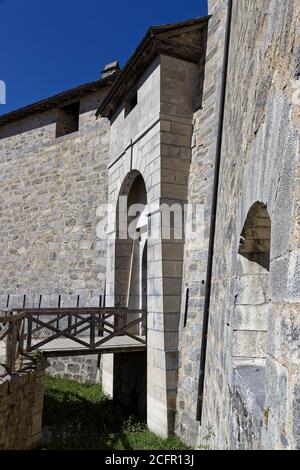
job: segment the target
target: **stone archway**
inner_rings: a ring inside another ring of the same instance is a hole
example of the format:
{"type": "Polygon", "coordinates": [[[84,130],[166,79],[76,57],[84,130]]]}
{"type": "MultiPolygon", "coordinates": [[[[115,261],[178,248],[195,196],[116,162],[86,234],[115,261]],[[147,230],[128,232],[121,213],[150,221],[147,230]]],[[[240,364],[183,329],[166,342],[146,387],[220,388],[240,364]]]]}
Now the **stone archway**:
{"type": "MultiPolygon", "coordinates": [[[[147,196],[145,184],[142,175],[136,171],[132,171],[126,177],[121,187],[116,208],[115,270],[114,279],[114,299],[115,305],[128,307],[130,309],[142,309],[145,305],[145,297],[142,292],[147,290],[147,267],[146,263],[147,229],[147,218],[146,214],[147,196]]],[[[147,352],[142,352],[114,354],[113,393],[114,400],[120,404],[126,406],[126,409],[141,416],[146,417],[147,403],[147,352]]],[[[131,332],[137,334],[146,333],[147,326],[139,324],[131,332]]],[[[133,321],[138,314],[131,314],[127,321],[133,321]]]]}
{"type": "MultiPolygon", "coordinates": [[[[126,404],[138,401],[134,393],[127,396],[131,386],[138,379],[145,385],[139,397],[146,395],[147,411],[147,424],[151,430],[163,436],[170,434],[174,428],[178,366],[178,335],[180,314],[184,237],[178,239],[176,230],[168,230],[173,224],[172,212],[178,209],[178,203],[182,214],[186,195],[182,185],[174,184],[170,193],[170,185],[161,184],[161,168],[148,163],[148,155],[153,160],[152,150],[149,154],[142,154],[136,147],[129,149],[111,165],[109,172],[109,182],[110,192],[108,198],[110,212],[108,216],[107,245],[106,306],[124,306],[128,305],[132,308],[141,308],[141,304],[147,300],[147,326],[143,328],[147,335],[147,353],[139,367],[136,360],[130,365],[134,356],[123,358],[113,355],[103,358],[102,377],[102,385],[105,392],[126,404]],[[131,211],[127,220],[122,220],[129,206],[147,202],[147,210],[131,211]],[[129,227],[137,237],[128,236],[129,227]],[[146,378],[140,373],[146,369],[146,378]],[[137,377],[133,371],[140,371],[137,377]],[[148,292],[143,298],[143,290],[148,292]],[[124,210],[119,210],[121,203],[124,210]],[[132,379],[129,384],[128,377],[132,379]],[[128,372],[125,378],[126,368],[128,372]]],[[[184,160],[180,166],[181,175],[188,167],[184,160]]],[[[162,159],[158,155],[157,162],[162,159]]]]}

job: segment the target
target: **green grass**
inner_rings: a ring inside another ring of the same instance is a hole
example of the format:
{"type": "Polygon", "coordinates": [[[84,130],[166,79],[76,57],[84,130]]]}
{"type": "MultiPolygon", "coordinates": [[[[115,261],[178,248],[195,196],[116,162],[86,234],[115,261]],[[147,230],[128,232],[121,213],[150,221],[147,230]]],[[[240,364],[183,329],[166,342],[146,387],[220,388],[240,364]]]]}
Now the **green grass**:
{"type": "Polygon", "coordinates": [[[104,395],[99,385],[91,385],[81,384],[68,379],[62,379],[46,376],[45,390],[43,424],[45,428],[51,429],[51,435],[38,447],[44,449],[77,449],[86,450],[90,449],[109,450],[184,450],[188,448],[175,436],[165,439],[160,438],[148,430],[146,424],[134,416],[129,416],[109,398],[104,395]]]}

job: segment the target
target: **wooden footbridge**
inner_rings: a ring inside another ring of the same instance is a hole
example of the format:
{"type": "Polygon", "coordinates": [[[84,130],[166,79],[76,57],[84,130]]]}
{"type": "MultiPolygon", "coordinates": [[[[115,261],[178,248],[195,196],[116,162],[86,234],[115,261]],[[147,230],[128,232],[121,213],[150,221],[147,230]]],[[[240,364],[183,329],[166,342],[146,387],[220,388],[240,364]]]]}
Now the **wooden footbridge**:
{"type": "Polygon", "coordinates": [[[9,373],[15,371],[22,358],[34,359],[39,353],[46,357],[116,353],[142,351],[146,349],[146,312],[142,310],[131,310],[127,308],[115,307],[92,307],[84,308],[76,307],[74,308],[57,308],[7,309],[0,312],[0,361],[9,373]]]}

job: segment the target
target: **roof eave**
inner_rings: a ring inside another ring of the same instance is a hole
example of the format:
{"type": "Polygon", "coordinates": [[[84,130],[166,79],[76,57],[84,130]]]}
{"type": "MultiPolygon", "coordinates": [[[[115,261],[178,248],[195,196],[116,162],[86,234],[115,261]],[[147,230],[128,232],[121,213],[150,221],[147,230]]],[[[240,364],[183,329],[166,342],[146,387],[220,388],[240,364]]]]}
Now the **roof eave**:
{"type": "Polygon", "coordinates": [[[115,73],[107,77],[75,87],[53,96],[29,105],[15,110],[9,113],[0,116],[0,126],[6,125],[6,124],[23,119],[31,115],[48,111],[60,106],[65,103],[98,91],[102,88],[111,85],[119,76],[121,72],[115,72],[115,73]]]}
{"type": "Polygon", "coordinates": [[[185,51],[183,45],[177,45],[177,49],[173,46],[168,48],[168,39],[163,35],[170,35],[170,32],[186,29],[187,30],[199,29],[207,24],[211,16],[207,16],[192,20],[188,20],[184,22],[170,25],[151,27],[148,31],[144,38],[126,64],[120,75],[103,101],[100,105],[96,113],[96,117],[102,116],[111,119],[117,110],[120,104],[128,93],[129,85],[133,86],[142,75],[146,69],[150,64],[158,55],[163,54],[175,57],[179,59],[187,60],[195,63],[199,62],[202,49],[200,44],[197,51],[190,46],[185,51]],[[128,79],[131,75],[135,78],[128,79]]]}

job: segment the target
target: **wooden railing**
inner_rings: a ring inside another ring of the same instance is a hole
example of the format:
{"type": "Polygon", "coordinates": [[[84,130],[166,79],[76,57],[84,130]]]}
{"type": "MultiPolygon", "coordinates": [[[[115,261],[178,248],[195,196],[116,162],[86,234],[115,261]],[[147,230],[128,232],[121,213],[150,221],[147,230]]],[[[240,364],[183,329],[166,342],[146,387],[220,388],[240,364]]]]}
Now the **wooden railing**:
{"type": "Polygon", "coordinates": [[[75,355],[99,353],[104,344],[116,336],[126,336],[145,345],[146,339],[141,330],[145,324],[146,318],[146,312],[139,310],[129,310],[125,308],[111,307],[87,308],[61,308],[15,309],[0,317],[0,343],[5,344],[6,350],[6,360],[4,365],[8,372],[13,372],[20,357],[32,358],[35,352],[39,351],[46,355],[51,355],[51,352],[47,352],[47,345],[57,339],[56,354],[61,350],[61,355],[75,355]],[[64,340],[71,340],[72,344],[81,346],[78,348],[70,347],[70,341],[64,344],[64,340]]]}

